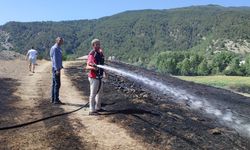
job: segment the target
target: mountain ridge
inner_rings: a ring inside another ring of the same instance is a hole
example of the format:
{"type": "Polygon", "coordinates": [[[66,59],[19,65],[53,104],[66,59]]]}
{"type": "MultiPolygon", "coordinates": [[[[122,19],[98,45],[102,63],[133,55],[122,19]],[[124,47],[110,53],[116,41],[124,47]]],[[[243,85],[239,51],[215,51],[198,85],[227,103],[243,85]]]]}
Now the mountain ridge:
{"type": "Polygon", "coordinates": [[[92,20],[84,20],[53,22],[52,21],[44,22],[32,22],[26,23],[14,22],[10,22],[0,27],[0,50],[13,50],[25,54],[27,50],[33,46],[39,51],[40,57],[48,57],[48,52],[50,48],[54,43],[54,39],[58,36],[64,37],[65,41],[63,46],[64,54],[68,59],[88,54],[91,47],[90,43],[92,39],[99,38],[105,51],[106,56],[114,56],[119,60],[125,61],[130,63],[143,64],[152,63],[158,55],[169,51],[176,52],[196,52],[203,56],[210,57],[211,54],[219,52],[228,51],[238,54],[244,58],[250,51],[250,7],[224,7],[216,5],[203,5],[201,6],[193,6],[181,8],[158,10],[147,9],[145,10],[125,11],[114,15],[92,20]]]}

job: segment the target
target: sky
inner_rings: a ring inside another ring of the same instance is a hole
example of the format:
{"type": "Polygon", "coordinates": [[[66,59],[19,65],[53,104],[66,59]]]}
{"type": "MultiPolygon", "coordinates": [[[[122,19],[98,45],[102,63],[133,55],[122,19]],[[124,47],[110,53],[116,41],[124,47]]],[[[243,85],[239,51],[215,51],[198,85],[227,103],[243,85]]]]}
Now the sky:
{"type": "Polygon", "coordinates": [[[97,19],[102,17],[109,16],[122,12],[129,10],[156,9],[158,10],[165,9],[178,8],[190,6],[199,5],[215,4],[227,7],[232,6],[236,7],[241,6],[250,6],[250,0],[0,0],[0,26],[10,21],[26,22],[41,21],[66,21],[70,20],[93,19],[97,19]]]}

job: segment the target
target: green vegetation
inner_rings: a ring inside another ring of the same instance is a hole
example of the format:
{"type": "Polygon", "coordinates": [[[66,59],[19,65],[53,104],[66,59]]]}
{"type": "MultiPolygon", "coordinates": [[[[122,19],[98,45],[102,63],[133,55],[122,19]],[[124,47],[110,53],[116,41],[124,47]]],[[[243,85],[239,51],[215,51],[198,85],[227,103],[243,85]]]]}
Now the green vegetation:
{"type": "Polygon", "coordinates": [[[205,56],[199,53],[191,51],[186,52],[184,51],[180,51],[172,52],[168,51],[166,52],[162,52],[153,57],[151,61],[148,66],[150,68],[157,68],[159,72],[164,73],[168,73],[174,75],[195,76],[200,75],[198,76],[225,74],[223,75],[238,76],[248,76],[250,72],[249,73],[250,63],[250,55],[246,55],[244,56],[245,64],[240,65],[240,60],[242,57],[241,55],[233,53],[233,52],[226,51],[222,51],[217,53],[213,53],[208,56],[205,56]]]}
{"type": "Polygon", "coordinates": [[[190,81],[192,81],[196,83],[199,83],[208,85],[222,88],[229,89],[245,93],[250,93],[250,77],[231,76],[191,76],[193,77],[187,76],[175,76],[183,80],[190,81]]]}
{"type": "Polygon", "coordinates": [[[237,49],[241,45],[250,50],[250,8],[245,7],[243,8],[229,8],[213,5],[207,6],[195,6],[177,9],[161,10],[152,10],[130,11],[125,12],[108,17],[92,20],[65,21],[59,22],[32,22],[28,23],[10,22],[0,27],[0,34],[8,33],[0,36],[0,48],[4,49],[4,43],[7,42],[14,46],[9,50],[14,50],[24,54],[33,46],[39,51],[39,58],[48,58],[49,50],[54,43],[54,39],[58,36],[64,37],[65,41],[63,47],[64,59],[73,59],[78,56],[87,55],[91,48],[90,41],[94,38],[98,38],[101,40],[106,56],[114,56],[119,60],[156,70],[162,73],[167,73],[175,75],[189,75],[193,76],[200,75],[213,75],[217,74],[234,75],[250,75],[250,60],[246,51],[237,49]],[[228,43],[233,43],[235,50],[230,50],[235,52],[229,52],[228,43]],[[243,65],[239,66],[239,62],[243,60],[247,62],[243,65]],[[8,36],[8,40],[4,39],[8,36]]]}

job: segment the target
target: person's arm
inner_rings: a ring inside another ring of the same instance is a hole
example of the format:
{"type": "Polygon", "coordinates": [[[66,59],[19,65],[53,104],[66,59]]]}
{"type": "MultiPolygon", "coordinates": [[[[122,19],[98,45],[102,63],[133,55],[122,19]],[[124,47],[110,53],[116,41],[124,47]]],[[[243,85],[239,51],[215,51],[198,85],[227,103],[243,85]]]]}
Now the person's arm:
{"type": "Polygon", "coordinates": [[[54,49],[53,46],[50,50],[50,57],[52,62],[53,60],[53,55],[54,51],[53,53],[54,49]]]}
{"type": "Polygon", "coordinates": [[[28,60],[29,52],[29,50],[26,55],[26,60],[28,60]]]}
{"type": "Polygon", "coordinates": [[[56,75],[59,75],[61,70],[60,65],[59,67],[59,62],[60,60],[59,59],[60,55],[58,51],[59,50],[54,49],[52,52],[52,60],[54,64],[54,68],[56,72],[56,75]]]}
{"type": "Polygon", "coordinates": [[[59,50],[54,49],[54,55],[53,60],[55,65],[54,66],[57,74],[61,73],[60,72],[61,67],[59,66],[60,62],[59,63],[60,59],[59,56],[60,58],[60,54],[59,50]]]}
{"type": "Polygon", "coordinates": [[[97,68],[93,65],[95,64],[94,61],[94,56],[92,55],[88,55],[88,57],[86,69],[89,70],[97,70],[97,68]]]}
{"type": "Polygon", "coordinates": [[[50,51],[50,55],[52,63],[52,67],[53,66],[55,70],[57,75],[61,72],[59,70],[58,72],[57,61],[57,57],[59,57],[55,55],[57,55],[56,52],[55,48],[53,46],[50,51]]]}

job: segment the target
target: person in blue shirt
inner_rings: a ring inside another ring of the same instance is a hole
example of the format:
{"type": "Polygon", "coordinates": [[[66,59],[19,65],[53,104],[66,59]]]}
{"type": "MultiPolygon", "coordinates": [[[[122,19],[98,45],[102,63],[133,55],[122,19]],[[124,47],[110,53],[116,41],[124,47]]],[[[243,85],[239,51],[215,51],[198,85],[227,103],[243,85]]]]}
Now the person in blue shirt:
{"type": "Polygon", "coordinates": [[[60,75],[61,77],[61,69],[63,68],[62,61],[62,50],[60,46],[62,45],[64,41],[62,37],[57,37],[56,40],[55,44],[51,47],[50,52],[50,56],[52,63],[52,89],[51,94],[52,94],[51,98],[51,102],[54,104],[62,104],[62,103],[59,98],[59,91],[61,84],[60,75]]]}

